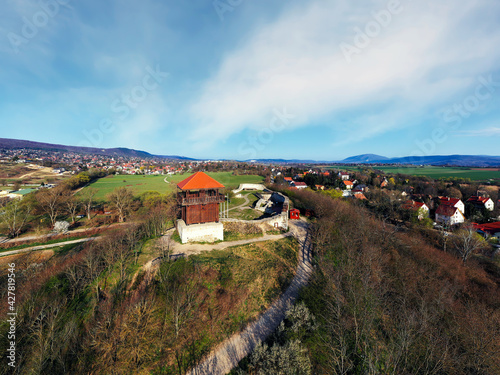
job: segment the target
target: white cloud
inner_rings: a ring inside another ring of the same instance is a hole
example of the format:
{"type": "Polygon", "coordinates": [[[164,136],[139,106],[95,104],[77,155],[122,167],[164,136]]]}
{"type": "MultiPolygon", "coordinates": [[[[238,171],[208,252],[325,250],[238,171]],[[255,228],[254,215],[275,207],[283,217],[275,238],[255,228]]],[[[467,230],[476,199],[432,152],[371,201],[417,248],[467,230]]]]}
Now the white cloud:
{"type": "Polygon", "coordinates": [[[355,26],[363,29],[373,18],[372,12],[386,9],[387,1],[378,1],[370,10],[348,1],[337,2],[317,0],[289,10],[273,23],[260,28],[238,48],[225,56],[217,73],[206,82],[199,97],[190,108],[194,121],[193,140],[202,142],[223,140],[247,127],[259,129],[268,125],[264,119],[276,108],[286,107],[289,112],[299,115],[289,126],[297,127],[320,121],[345,129],[346,123],[341,120],[343,114],[350,113],[349,121],[366,137],[381,133],[396,127],[411,124],[417,115],[448,103],[450,99],[470,86],[478,75],[491,71],[500,61],[500,33],[497,28],[487,29],[488,18],[484,18],[482,29],[469,19],[475,15],[492,14],[499,11],[499,5],[489,0],[482,0],[458,6],[453,0],[442,1],[438,4],[429,0],[417,2],[401,1],[403,12],[393,16],[391,21],[359,55],[353,55],[351,64],[347,62],[339,47],[342,42],[353,43],[355,26]]]}

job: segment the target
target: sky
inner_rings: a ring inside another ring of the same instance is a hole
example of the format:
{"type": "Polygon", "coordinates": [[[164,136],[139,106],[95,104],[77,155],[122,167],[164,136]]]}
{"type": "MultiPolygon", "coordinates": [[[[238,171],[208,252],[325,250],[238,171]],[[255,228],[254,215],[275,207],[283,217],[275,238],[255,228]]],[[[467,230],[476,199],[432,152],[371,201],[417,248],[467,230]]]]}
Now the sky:
{"type": "Polygon", "coordinates": [[[104,0],[4,0],[0,23],[0,137],[101,148],[128,147],[162,155],[178,155],[206,159],[260,159],[271,158],[325,160],[339,160],[354,155],[372,153],[388,157],[455,154],[500,155],[500,2],[496,0],[420,0],[359,1],[337,0],[282,1],[274,0],[104,0]]]}

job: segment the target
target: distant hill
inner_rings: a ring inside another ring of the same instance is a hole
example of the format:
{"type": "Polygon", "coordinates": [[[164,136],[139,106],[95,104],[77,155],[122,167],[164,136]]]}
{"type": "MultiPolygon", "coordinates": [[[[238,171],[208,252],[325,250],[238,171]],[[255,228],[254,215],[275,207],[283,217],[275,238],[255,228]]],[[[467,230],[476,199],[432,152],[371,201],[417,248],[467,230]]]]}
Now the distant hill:
{"type": "Polygon", "coordinates": [[[342,162],[347,163],[363,163],[378,162],[386,160],[389,160],[389,158],[382,156],[374,154],[364,154],[360,155],[354,156],[342,160],[342,162]]]}
{"type": "Polygon", "coordinates": [[[97,148],[77,146],[71,146],[38,142],[4,138],[0,138],[0,148],[7,149],[17,149],[22,148],[43,150],[52,151],[63,151],[79,153],[103,155],[107,156],[147,158],[161,158],[177,160],[196,160],[187,157],[174,155],[154,155],[144,151],[137,150],[126,148],[97,148]]]}

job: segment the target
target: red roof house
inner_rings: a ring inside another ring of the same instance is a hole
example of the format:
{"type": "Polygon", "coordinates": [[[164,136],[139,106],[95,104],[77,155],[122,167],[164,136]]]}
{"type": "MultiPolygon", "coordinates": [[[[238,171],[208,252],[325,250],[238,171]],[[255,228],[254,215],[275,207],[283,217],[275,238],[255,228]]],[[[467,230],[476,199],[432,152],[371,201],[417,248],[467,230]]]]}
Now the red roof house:
{"type": "Polygon", "coordinates": [[[475,206],[480,208],[484,208],[490,211],[494,211],[494,203],[491,199],[486,197],[472,196],[466,201],[471,203],[475,206]]]}
{"type": "Polygon", "coordinates": [[[437,209],[435,215],[435,221],[438,223],[446,224],[451,226],[457,224],[465,222],[465,218],[461,211],[457,207],[449,206],[451,205],[441,204],[437,209]]]}

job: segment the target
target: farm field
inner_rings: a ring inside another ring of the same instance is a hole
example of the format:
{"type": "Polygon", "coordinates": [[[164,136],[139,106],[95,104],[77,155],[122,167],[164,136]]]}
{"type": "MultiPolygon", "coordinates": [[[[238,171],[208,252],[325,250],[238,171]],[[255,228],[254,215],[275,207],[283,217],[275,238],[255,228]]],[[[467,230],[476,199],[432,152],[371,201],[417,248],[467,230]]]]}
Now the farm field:
{"type": "MultiPolygon", "coordinates": [[[[374,169],[378,169],[386,173],[396,174],[398,173],[417,176],[425,176],[436,179],[443,178],[468,178],[475,181],[482,181],[491,179],[500,181],[500,170],[497,168],[475,168],[453,167],[438,167],[430,166],[426,167],[386,166],[370,166],[374,169]]],[[[338,166],[333,169],[337,169],[355,171],[360,171],[362,168],[355,166],[338,166]]]]}
{"type": "MultiPolygon", "coordinates": [[[[89,185],[99,190],[95,198],[97,200],[105,200],[106,196],[118,187],[127,187],[132,189],[136,195],[140,194],[147,191],[156,191],[163,194],[175,191],[177,183],[192,175],[187,173],[180,175],[161,175],[155,176],[133,175],[115,175],[104,177],[89,185]],[[168,183],[165,182],[165,177],[168,183]]],[[[255,175],[241,175],[235,176],[230,172],[208,172],[209,175],[227,187],[234,188],[238,187],[242,183],[262,183],[263,177],[255,175]]]]}

